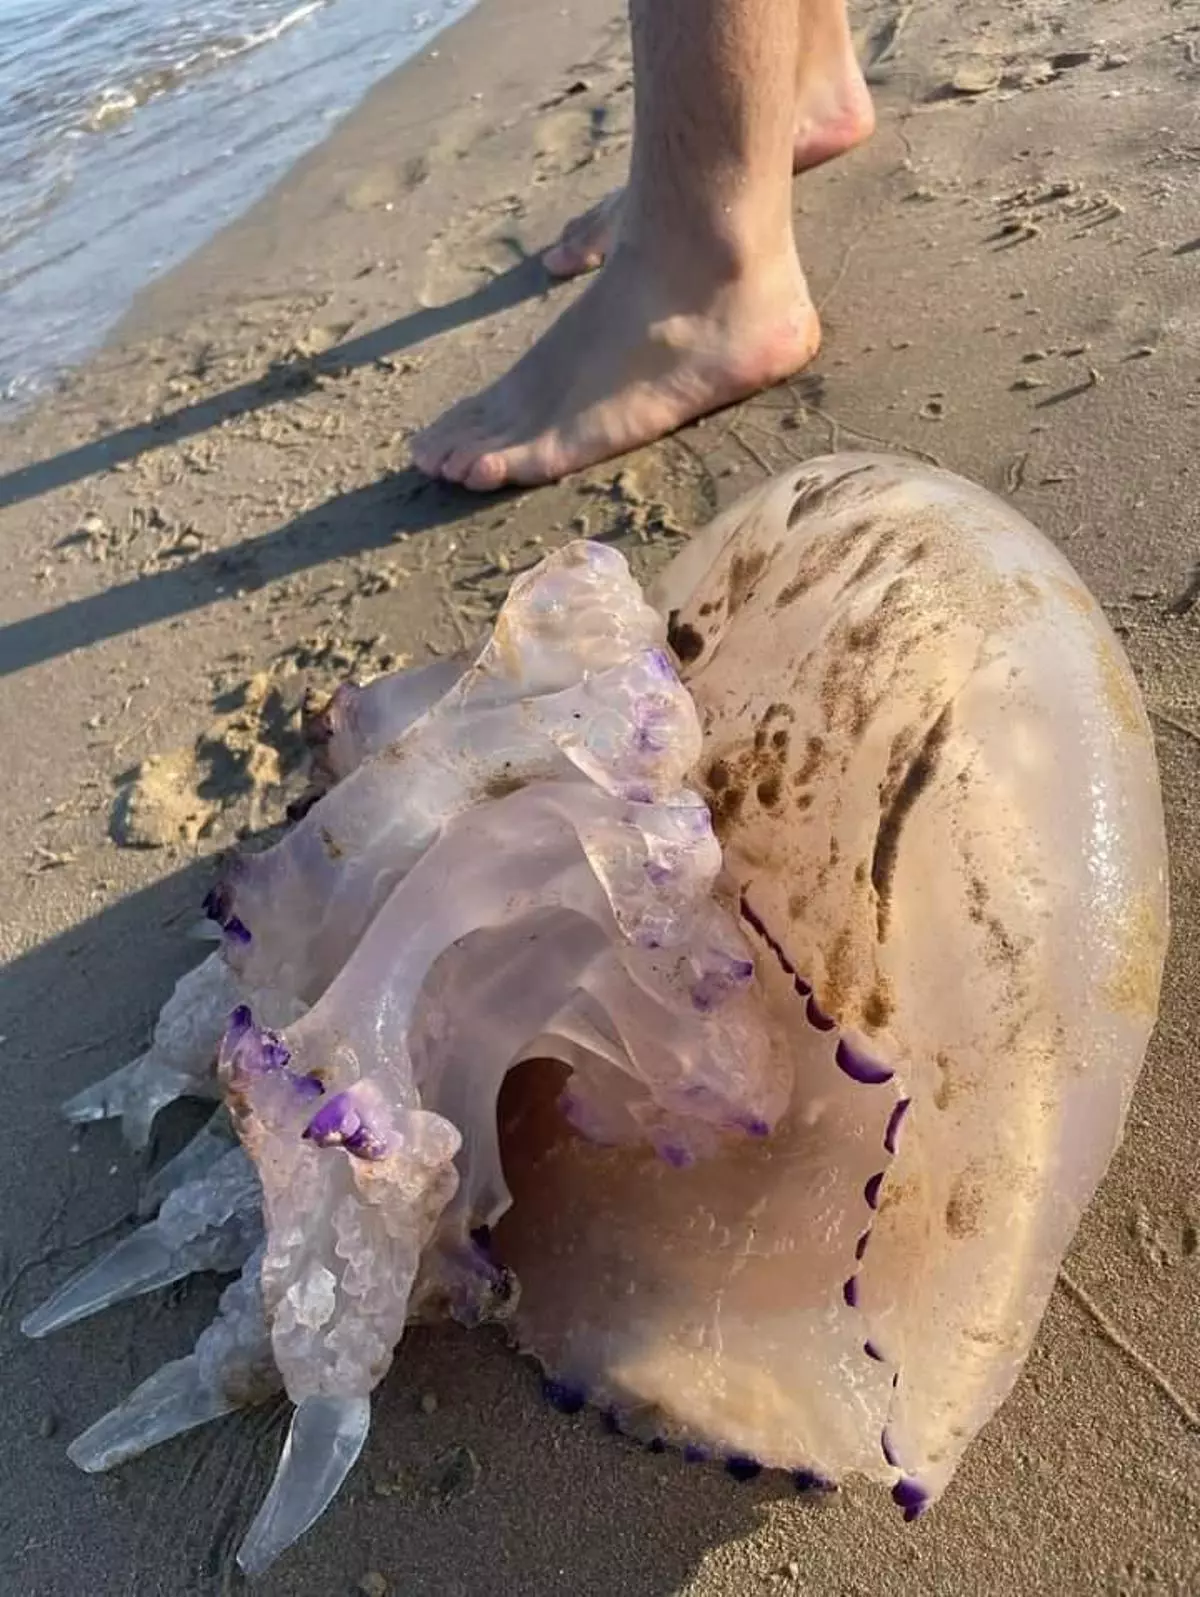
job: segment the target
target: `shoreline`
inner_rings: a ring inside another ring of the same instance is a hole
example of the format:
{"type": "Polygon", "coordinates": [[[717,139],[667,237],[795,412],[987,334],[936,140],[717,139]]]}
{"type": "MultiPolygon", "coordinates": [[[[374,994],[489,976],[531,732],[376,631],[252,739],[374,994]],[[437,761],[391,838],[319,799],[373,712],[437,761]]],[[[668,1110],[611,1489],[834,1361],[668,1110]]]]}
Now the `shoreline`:
{"type": "MultiPolygon", "coordinates": [[[[1200,818],[1193,800],[1200,719],[1200,608],[1195,571],[1197,376],[1195,158],[1200,122],[1184,24],[1166,1],[1111,0],[1102,23],[1078,0],[994,16],[982,3],[866,4],[856,15],[879,101],[880,130],[865,148],[795,184],[798,235],[827,342],[811,372],[670,440],[546,490],[481,499],[426,482],[406,466],[405,438],[450,401],[499,373],[579,289],[549,284],[535,258],[564,220],[620,181],[630,139],[630,69],[623,14],[611,0],[485,0],[392,74],[250,211],[145,291],[93,359],[0,433],[0,721],[12,762],[0,848],[0,1054],[21,1106],[1,1134],[8,1390],[0,1513],[13,1591],[212,1597],[230,1586],[232,1556],[274,1465],[278,1411],[235,1416],[104,1477],[84,1477],[64,1457],[66,1443],[159,1363],[187,1352],[216,1302],[212,1280],[124,1306],[39,1344],[20,1339],[14,1321],[86,1257],[135,1202],[139,1165],[110,1126],[70,1135],[56,1116],[61,1100],[139,1051],[169,986],[197,957],[186,935],[220,852],[277,824],[300,779],[297,727],[303,688],[452,651],[493,616],[513,573],[574,536],[611,540],[645,576],[711,513],[773,471],[836,447],[896,448],[929,457],[1007,496],[1064,550],[1117,626],[1155,720],[1171,844],[1175,925],[1200,913],[1200,818]]],[[[1192,1409],[1200,1401],[1198,1103],[1191,1082],[1200,955],[1174,939],[1161,1017],[1122,1148],[1076,1242],[1025,1375],[932,1515],[908,1529],[882,1494],[855,1484],[816,1505],[767,1474],[749,1485],[607,1435],[594,1412],[565,1418],[542,1402],[535,1372],[489,1333],[409,1332],[377,1400],[369,1448],[333,1511],[254,1589],[265,1597],[352,1593],[373,1573],[404,1594],[623,1597],[939,1597],[946,1592],[1183,1597],[1200,1583],[1192,1409]]],[[[158,1156],[178,1145],[192,1114],[167,1115],[158,1156]]]]}

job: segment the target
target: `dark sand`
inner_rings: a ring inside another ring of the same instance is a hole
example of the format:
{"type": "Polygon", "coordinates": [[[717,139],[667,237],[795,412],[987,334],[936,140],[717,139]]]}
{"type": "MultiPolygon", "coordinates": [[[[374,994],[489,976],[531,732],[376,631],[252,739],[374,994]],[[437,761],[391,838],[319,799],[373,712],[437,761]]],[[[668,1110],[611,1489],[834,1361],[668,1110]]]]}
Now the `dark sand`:
{"type": "MultiPolygon", "coordinates": [[[[550,289],[530,253],[621,176],[630,137],[626,33],[610,0],[487,0],[437,48],[384,85],[250,217],[148,293],[111,348],[0,441],[0,663],[6,767],[0,1053],[10,1091],[1,1176],[5,1293],[0,1589],[18,1594],[209,1594],[237,1584],[231,1556],[274,1463],[281,1415],[234,1418],[98,1481],[73,1470],[64,1444],[157,1363],[185,1351],[213,1308],[212,1282],[124,1307],[39,1345],[21,1341],[13,1325],[134,1202],[137,1165],[107,1126],[76,1139],[55,1117],[60,1100],[137,1050],[169,985],[199,951],[184,938],[219,848],[277,819],[293,773],[300,666],[321,680],[454,646],[493,612],[511,572],[578,531],[615,538],[645,566],[761,474],[835,446],[915,449],[1006,494],[1065,548],[1122,633],[1156,722],[1174,857],[1175,940],[1159,1029],[1118,1158],[1070,1256],[1027,1372],[934,1514],[906,1529],[882,1492],[854,1487],[813,1506],[770,1477],[747,1486],[608,1436],[592,1413],[566,1419],[542,1404],[536,1375],[489,1335],[413,1333],[378,1399],[370,1447],[332,1513],[258,1588],[265,1594],[351,1594],[371,1574],[405,1597],[795,1593],[811,1597],[1200,1593],[1200,1227],[1196,902],[1200,831],[1200,9],[1184,0],[874,3],[859,13],[882,114],[871,146],[796,184],[797,229],[828,331],[825,353],[804,378],[618,465],[532,495],[480,502],[424,483],[404,468],[406,435],[452,397],[500,371],[574,290],[550,289]],[[159,848],[120,847],[109,835],[114,796],[153,755],[133,808],[133,833],[159,848]]],[[[180,1138],[188,1113],[168,1118],[161,1144],[180,1138]]]]}

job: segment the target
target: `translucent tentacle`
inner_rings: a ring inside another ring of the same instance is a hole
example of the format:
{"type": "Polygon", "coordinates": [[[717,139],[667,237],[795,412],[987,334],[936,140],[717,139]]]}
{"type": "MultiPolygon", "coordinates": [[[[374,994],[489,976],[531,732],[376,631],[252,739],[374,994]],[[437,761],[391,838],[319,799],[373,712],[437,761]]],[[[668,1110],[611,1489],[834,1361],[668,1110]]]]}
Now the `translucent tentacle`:
{"type": "Polygon", "coordinates": [[[465,652],[417,667],[381,676],[363,685],[348,683],[341,685],[318,713],[306,715],[304,732],[313,754],[313,778],[319,784],[331,785],[342,780],[367,758],[396,741],[454,687],[472,662],[472,654],[465,652]]]}
{"type": "Polygon", "coordinates": [[[226,1109],[222,1104],[179,1152],[150,1175],[143,1184],[138,1203],[139,1218],[147,1218],[155,1213],[170,1193],[191,1182],[201,1180],[212,1168],[237,1142],[236,1134],[226,1109]]]}
{"type": "Polygon", "coordinates": [[[304,1399],[296,1409],[273,1484],[239,1550],[238,1563],[248,1575],[260,1574],[309,1528],[332,1501],[359,1456],[367,1438],[370,1422],[370,1397],[336,1397],[314,1396],[304,1399]]]}
{"type": "Polygon", "coordinates": [[[21,1322],[23,1333],[37,1339],[126,1299],[145,1294],[198,1271],[239,1269],[262,1237],[260,1184],[253,1166],[240,1149],[233,1149],[201,1180],[186,1184],[168,1196],[157,1219],[120,1241],[116,1247],[73,1277],[21,1322]]]}
{"type": "Polygon", "coordinates": [[[173,1437],[240,1407],[263,1401],[280,1390],[282,1383],[271,1353],[269,1333],[263,1311],[260,1275],[263,1250],[260,1246],[248,1260],[240,1276],[221,1295],[217,1318],[201,1335],[191,1356],[165,1364],[119,1405],[81,1434],[68,1449],[68,1455],[79,1468],[91,1473],[108,1470],[173,1437]]]}

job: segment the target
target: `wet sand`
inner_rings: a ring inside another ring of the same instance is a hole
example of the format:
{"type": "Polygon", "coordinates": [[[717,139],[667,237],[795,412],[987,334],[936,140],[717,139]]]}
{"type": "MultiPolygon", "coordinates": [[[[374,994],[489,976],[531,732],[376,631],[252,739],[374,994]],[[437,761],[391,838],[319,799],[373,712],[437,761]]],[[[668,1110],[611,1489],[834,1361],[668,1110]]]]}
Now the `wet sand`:
{"type": "MultiPolygon", "coordinates": [[[[933,1514],[905,1528],[883,1493],[853,1486],[814,1505],[771,1476],[746,1484],[609,1436],[594,1413],[565,1418],[543,1404],[536,1374],[491,1335],[420,1331],[407,1337],[377,1404],[369,1448],[333,1511],[257,1588],[265,1594],[711,1596],[762,1591],[817,1597],[1088,1593],[1153,1597],[1200,1592],[1200,1200],[1196,916],[1200,826],[1200,465],[1200,16],[1193,5],[1154,2],[868,5],[857,13],[881,115],[872,144],[795,185],[798,235],[828,335],[820,361],[800,379],[631,458],[537,493],[480,500],[426,483],[406,468],[405,437],[455,396],[500,372],[576,290],[549,285],[535,259],[562,220],[621,180],[630,134],[630,64],[623,20],[605,0],[483,0],[482,7],[394,77],[242,222],[148,292],[106,351],[0,440],[0,715],[6,747],[0,1053],[10,1090],[1,1173],[5,1392],[0,1478],[4,1589],[16,1593],[209,1594],[238,1586],[231,1558],[275,1462],[280,1411],[230,1419],[100,1480],[83,1477],[64,1458],[67,1441],[159,1363],[188,1349],[217,1296],[208,1280],[120,1308],[38,1345],[21,1340],[14,1323],[130,1213],[139,1169],[110,1126],[74,1136],[55,1116],[60,1100],[139,1050],[170,983],[199,953],[186,934],[220,850],[279,821],[298,775],[297,709],[304,686],[451,650],[493,614],[512,573],[578,533],[613,539],[646,572],[717,508],[770,472],[834,446],[916,451],[1004,493],[1064,548],[1123,635],[1155,722],[1173,851],[1174,937],[1162,1015],[1122,1148],[1072,1250],[1026,1373],[933,1514]]],[[[196,1122],[187,1109],[165,1117],[160,1154],[196,1122]]]]}

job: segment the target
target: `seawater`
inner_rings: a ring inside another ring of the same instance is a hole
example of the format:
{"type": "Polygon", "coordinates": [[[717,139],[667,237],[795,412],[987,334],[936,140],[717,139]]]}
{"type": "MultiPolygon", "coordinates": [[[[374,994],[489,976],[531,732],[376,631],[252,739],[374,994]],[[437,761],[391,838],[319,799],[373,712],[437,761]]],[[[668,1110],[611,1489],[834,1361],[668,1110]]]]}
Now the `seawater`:
{"type": "Polygon", "coordinates": [[[471,0],[200,0],[186,5],[156,0],[0,0],[0,415],[24,403],[98,344],[142,287],[244,211],[380,79],[469,6],[471,0]]]}

